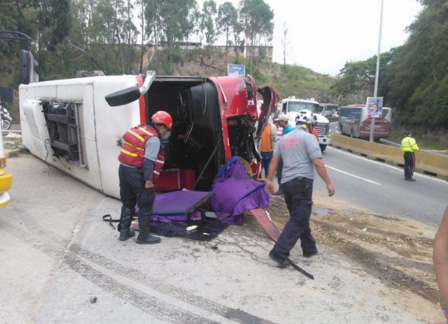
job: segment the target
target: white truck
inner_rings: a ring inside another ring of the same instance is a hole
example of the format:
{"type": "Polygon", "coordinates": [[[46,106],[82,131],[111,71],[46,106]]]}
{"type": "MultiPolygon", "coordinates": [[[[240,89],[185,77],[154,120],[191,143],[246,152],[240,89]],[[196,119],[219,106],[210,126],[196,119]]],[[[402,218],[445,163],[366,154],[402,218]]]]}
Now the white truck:
{"type": "Polygon", "coordinates": [[[282,100],[282,101],[277,104],[276,113],[277,117],[280,114],[284,114],[288,116],[290,125],[295,125],[295,120],[300,110],[304,109],[308,110],[312,112],[315,120],[315,127],[318,133],[319,143],[322,153],[330,143],[330,139],[329,135],[330,129],[330,124],[328,119],[323,116],[324,112],[320,106],[318,102],[313,99],[300,99],[292,96],[282,100]]]}

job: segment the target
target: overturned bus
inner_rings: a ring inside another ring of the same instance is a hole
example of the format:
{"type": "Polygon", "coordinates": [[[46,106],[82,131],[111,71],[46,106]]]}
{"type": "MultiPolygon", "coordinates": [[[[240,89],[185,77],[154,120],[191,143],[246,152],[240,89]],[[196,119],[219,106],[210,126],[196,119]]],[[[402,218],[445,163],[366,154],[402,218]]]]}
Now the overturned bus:
{"type": "Polygon", "coordinates": [[[256,175],[259,171],[261,158],[257,148],[257,141],[277,99],[275,92],[269,86],[258,89],[250,76],[246,79],[240,76],[207,77],[157,76],[152,72],[145,75],[105,76],[49,81],[28,84],[19,86],[21,126],[24,146],[33,154],[50,164],[109,196],[119,198],[118,158],[123,133],[130,127],[149,122],[152,115],[159,110],[165,110],[174,118],[171,135],[165,144],[166,160],[163,173],[155,184],[158,191],[171,191],[184,189],[209,191],[219,167],[233,156],[238,156],[243,159],[256,175]],[[263,102],[261,113],[257,113],[257,93],[263,102]],[[111,100],[113,107],[105,100],[106,96],[111,100]]]}

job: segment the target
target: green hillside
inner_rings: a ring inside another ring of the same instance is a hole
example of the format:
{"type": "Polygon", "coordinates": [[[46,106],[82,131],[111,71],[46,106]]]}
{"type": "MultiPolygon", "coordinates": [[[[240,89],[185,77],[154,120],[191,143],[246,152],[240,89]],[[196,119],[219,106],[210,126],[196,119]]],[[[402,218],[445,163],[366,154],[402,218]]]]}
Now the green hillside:
{"type": "MultiPolygon", "coordinates": [[[[230,59],[228,63],[236,63],[246,65],[246,73],[252,75],[259,86],[264,85],[268,85],[274,88],[278,95],[282,98],[289,96],[295,96],[301,98],[314,98],[318,101],[323,102],[336,102],[337,98],[331,94],[330,87],[335,84],[336,79],[327,75],[320,74],[301,66],[284,65],[276,63],[271,63],[257,62],[253,65],[247,64],[245,60],[240,57],[238,61],[230,59]]],[[[225,61],[225,55],[217,52],[205,54],[201,51],[189,54],[189,58],[181,63],[175,63],[173,66],[173,74],[178,75],[195,75],[199,76],[224,75],[227,68],[225,61]],[[200,56],[202,59],[203,65],[200,64],[200,56]]]]}

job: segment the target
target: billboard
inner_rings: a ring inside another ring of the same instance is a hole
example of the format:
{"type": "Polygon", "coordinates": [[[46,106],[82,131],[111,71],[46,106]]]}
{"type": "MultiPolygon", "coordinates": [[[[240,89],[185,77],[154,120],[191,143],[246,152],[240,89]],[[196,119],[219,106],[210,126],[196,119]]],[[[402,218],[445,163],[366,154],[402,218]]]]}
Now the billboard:
{"type": "Polygon", "coordinates": [[[245,77],[245,65],[237,64],[228,64],[228,74],[229,76],[234,75],[239,75],[243,77],[245,77]]]}
{"type": "Polygon", "coordinates": [[[368,97],[367,100],[366,104],[368,115],[368,117],[381,118],[383,118],[382,117],[383,97],[368,97]]]}

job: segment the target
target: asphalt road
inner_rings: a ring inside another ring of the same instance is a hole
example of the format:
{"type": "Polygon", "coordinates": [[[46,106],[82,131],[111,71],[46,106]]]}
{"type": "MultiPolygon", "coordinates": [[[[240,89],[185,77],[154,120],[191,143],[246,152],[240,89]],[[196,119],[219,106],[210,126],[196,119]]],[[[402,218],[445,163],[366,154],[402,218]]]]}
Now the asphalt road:
{"type": "MultiPolygon", "coordinates": [[[[433,225],[439,225],[444,211],[447,204],[448,182],[437,178],[417,173],[413,174],[417,182],[409,182],[404,180],[404,173],[403,169],[340,150],[328,147],[324,154],[324,160],[331,178],[336,188],[336,197],[372,213],[381,215],[394,214],[421,221],[433,225]]],[[[316,190],[323,191],[327,190],[324,184],[319,178],[315,185],[316,190]]],[[[331,127],[331,133],[337,133],[337,122],[332,122],[331,127]]]]}
{"type": "MultiPolygon", "coordinates": [[[[448,201],[447,195],[448,191],[448,182],[440,179],[418,173],[414,174],[416,182],[405,181],[403,170],[397,167],[375,161],[330,147],[324,153],[324,160],[329,174],[336,189],[336,197],[374,214],[384,215],[393,214],[407,217],[434,225],[439,224],[448,201]]],[[[318,178],[314,185],[317,191],[325,192],[326,188],[324,182],[318,178]]]]}

